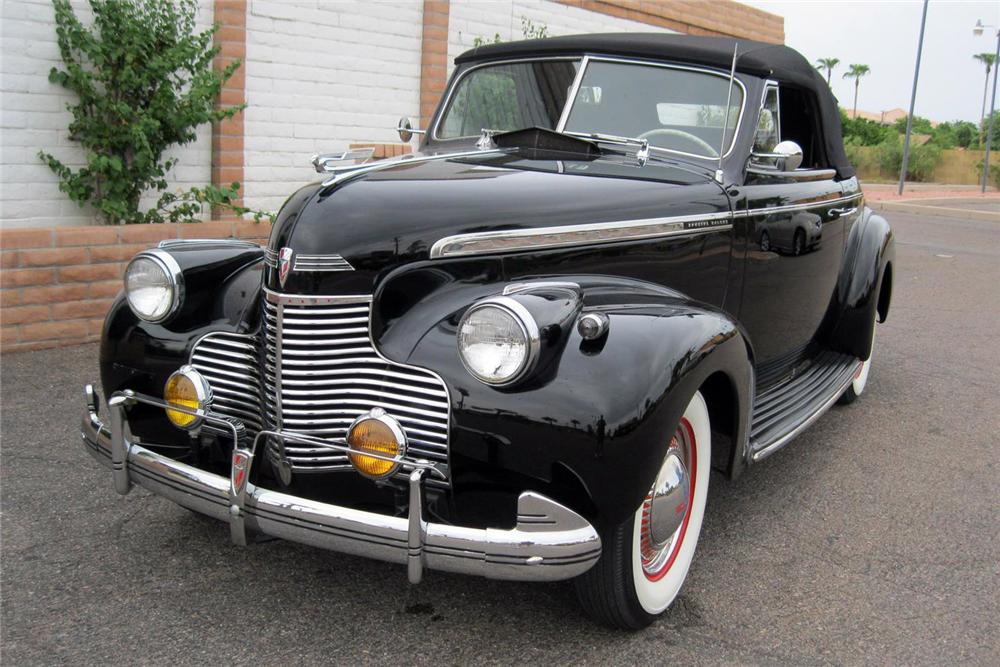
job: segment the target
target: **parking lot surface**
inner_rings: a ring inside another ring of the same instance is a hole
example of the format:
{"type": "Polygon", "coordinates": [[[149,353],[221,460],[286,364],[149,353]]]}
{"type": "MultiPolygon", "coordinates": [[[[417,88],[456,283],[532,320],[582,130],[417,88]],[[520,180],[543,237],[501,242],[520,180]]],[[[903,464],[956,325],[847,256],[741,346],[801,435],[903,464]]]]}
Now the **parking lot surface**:
{"type": "Polygon", "coordinates": [[[498,582],[429,572],[420,586],[408,586],[404,568],[276,541],[239,548],[229,544],[227,526],[204,520],[140,489],[123,498],[114,493],[110,476],[79,445],[83,383],[97,379],[97,346],[7,355],[2,358],[2,466],[2,603],[2,664],[348,664],[392,662],[398,664],[536,663],[543,664],[1000,664],[1000,278],[1000,224],[888,213],[898,238],[895,295],[889,322],[879,326],[872,372],[866,394],[852,406],[834,408],[793,443],[734,482],[713,476],[704,529],[687,584],[666,617],[643,633],[627,634],[597,628],[579,613],[570,585],[498,582]]]}

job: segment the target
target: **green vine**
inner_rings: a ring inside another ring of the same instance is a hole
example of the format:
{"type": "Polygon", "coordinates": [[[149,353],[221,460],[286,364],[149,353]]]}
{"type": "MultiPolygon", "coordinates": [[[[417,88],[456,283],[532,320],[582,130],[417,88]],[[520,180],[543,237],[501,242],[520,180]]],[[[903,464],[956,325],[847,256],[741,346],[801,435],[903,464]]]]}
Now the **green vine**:
{"type": "Polygon", "coordinates": [[[269,213],[247,209],[234,203],[239,199],[239,182],[225,187],[210,186],[169,193],[166,175],[179,161],[163,155],[170,147],[195,141],[197,127],[231,118],[246,106],[216,107],[221,88],[242,64],[238,60],[217,71],[211,65],[220,48],[211,45],[218,25],[201,32],[195,32],[196,0],[89,0],[94,22],[89,29],[79,21],[68,0],[54,0],[57,40],[64,66],[51,68],[49,80],[73,92],[79,100],[67,106],[73,118],[69,126],[70,138],[80,143],[86,155],[86,165],[73,169],[43,149],[37,155],[60,179],[60,189],[81,206],[90,203],[105,223],[122,224],[191,221],[207,206],[225,207],[238,215],[250,214],[256,220],[275,217],[269,213]],[[141,198],[148,193],[161,193],[151,208],[140,211],[141,198]]]}

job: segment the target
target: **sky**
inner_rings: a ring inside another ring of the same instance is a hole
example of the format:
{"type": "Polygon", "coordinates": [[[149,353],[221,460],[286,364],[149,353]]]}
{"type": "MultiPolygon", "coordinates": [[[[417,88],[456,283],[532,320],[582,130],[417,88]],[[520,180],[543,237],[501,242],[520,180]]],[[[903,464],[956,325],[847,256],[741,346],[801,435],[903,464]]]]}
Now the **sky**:
{"type": "MultiPolygon", "coordinates": [[[[850,109],[853,104],[853,80],[842,78],[850,63],[868,64],[872,72],[861,79],[857,109],[876,113],[895,108],[909,109],[922,7],[920,0],[740,0],[745,4],[784,16],[786,44],[796,49],[812,62],[819,58],[839,58],[841,63],[833,72],[832,88],[842,107],[850,109]]],[[[974,36],[972,29],[977,20],[1000,27],[1000,3],[996,0],[930,0],[914,114],[936,121],[966,120],[979,122],[985,79],[985,68],[972,54],[995,51],[997,28],[988,29],[979,37],[974,36]]]]}

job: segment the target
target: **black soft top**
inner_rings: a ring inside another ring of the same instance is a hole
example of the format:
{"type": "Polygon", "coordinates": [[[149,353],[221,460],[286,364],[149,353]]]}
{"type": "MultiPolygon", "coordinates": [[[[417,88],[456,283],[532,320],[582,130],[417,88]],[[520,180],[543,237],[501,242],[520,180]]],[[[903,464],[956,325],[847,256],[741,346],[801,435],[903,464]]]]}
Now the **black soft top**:
{"type": "Polygon", "coordinates": [[[464,52],[455,59],[456,65],[501,59],[547,56],[592,54],[625,56],[701,65],[727,71],[731,68],[734,48],[738,46],[736,71],[801,88],[813,94],[816,100],[823,130],[827,157],[840,178],[851,178],[856,172],[847,159],[843,146],[838,103],[824,79],[802,55],[787,46],[742,39],[657,33],[602,33],[573,35],[486,45],[464,52]]]}

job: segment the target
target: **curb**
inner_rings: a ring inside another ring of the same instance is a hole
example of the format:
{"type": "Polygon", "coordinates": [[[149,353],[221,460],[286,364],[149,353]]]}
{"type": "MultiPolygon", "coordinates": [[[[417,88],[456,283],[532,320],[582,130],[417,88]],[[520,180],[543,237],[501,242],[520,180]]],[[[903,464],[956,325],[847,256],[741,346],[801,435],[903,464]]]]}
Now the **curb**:
{"type": "Polygon", "coordinates": [[[922,201],[927,202],[943,201],[928,199],[924,200],[916,199],[914,200],[880,201],[869,201],[868,205],[875,210],[900,212],[976,221],[1000,222],[1000,212],[985,211],[979,210],[948,207],[929,203],[917,203],[922,201]]]}

